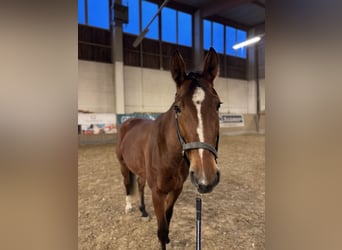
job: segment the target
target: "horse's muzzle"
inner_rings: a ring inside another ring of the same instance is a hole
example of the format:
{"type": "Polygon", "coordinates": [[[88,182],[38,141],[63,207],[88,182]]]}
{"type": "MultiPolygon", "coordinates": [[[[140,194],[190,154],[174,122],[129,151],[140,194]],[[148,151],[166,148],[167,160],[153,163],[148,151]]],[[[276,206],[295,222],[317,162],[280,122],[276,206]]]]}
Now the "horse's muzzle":
{"type": "Polygon", "coordinates": [[[215,186],[219,183],[220,179],[220,173],[217,169],[216,176],[212,182],[207,184],[200,183],[196,177],[194,171],[191,171],[190,173],[191,181],[193,184],[197,189],[199,193],[208,193],[212,191],[215,186]]]}

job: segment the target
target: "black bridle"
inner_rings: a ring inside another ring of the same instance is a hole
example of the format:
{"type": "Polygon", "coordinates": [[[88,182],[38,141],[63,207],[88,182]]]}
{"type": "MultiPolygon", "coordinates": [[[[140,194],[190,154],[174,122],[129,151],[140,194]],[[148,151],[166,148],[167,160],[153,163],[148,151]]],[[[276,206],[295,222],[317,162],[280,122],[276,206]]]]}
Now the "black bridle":
{"type": "Polygon", "coordinates": [[[196,149],[205,149],[209,151],[214,155],[215,159],[215,161],[217,161],[218,155],[217,153],[219,140],[219,134],[217,137],[216,144],[215,148],[211,145],[207,143],[203,142],[194,142],[186,143],[180,132],[178,121],[178,114],[180,111],[178,107],[176,106],[174,106],[175,113],[176,129],[177,135],[182,147],[182,155],[189,166],[190,164],[190,162],[188,158],[185,153],[187,150],[196,149]]]}

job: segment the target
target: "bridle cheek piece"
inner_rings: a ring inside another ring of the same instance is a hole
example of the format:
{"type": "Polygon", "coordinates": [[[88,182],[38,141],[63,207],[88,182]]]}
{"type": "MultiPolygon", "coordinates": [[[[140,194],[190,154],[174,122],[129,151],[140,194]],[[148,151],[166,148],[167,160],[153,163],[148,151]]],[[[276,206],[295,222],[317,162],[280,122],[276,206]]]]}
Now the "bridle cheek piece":
{"type": "Polygon", "coordinates": [[[182,155],[186,162],[187,162],[188,166],[190,165],[190,161],[186,155],[185,153],[187,150],[196,149],[205,149],[209,151],[214,155],[215,159],[216,163],[217,162],[218,154],[217,155],[219,139],[219,134],[217,137],[216,144],[215,148],[211,145],[207,143],[203,142],[194,142],[186,143],[180,132],[178,121],[178,114],[180,111],[179,107],[175,105],[174,108],[175,112],[176,130],[179,141],[181,143],[182,149],[182,155]]]}

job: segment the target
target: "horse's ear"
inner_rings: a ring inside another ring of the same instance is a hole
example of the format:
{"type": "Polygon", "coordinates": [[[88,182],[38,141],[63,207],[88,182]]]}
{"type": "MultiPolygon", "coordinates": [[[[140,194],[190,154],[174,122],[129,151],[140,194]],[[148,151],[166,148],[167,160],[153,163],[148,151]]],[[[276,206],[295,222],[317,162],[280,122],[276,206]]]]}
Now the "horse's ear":
{"type": "Polygon", "coordinates": [[[186,75],[185,68],[185,64],[183,59],[181,55],[177,49],[171,58],[170,67],[172,77],[176,83],[178,88],[180,87],[185,79],[186,75]]]}
{"type": "Polygon", "coordinates": [[[206,56],[203,69],[203,77],[210,82],[213,83],[214,80],[218,74],[219,69],[218,56],[215,50],[211,47],[207,55],[206,56]]]}

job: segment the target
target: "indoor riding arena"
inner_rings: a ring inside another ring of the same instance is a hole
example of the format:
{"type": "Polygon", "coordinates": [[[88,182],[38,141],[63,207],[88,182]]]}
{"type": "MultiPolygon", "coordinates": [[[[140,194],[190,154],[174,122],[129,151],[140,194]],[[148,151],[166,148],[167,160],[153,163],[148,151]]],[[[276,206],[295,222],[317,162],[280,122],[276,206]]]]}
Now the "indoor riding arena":
{"type": "MultiPolygon", "coordinates": [[[[149,217],[141,217],[138,187],[132,198],[132,210],[126,214],[127,197],[116,149],[120,142],[120,128],[127,119],[140,118],[152,120],[151,125],[165,118],[164,113],[169,110],[177,115],[178,103],[180,103],[179,120],[181,137],[190,138],[184,131],[191,131],[193,142],[208,145],[209,125],[216,122],[219,135],[218,145],[212,145],[213,151],[217,152],[217,167],[220,171],[219,182],[209,193],[199,193],[189,174],[174,207],[169,229],[170,242],[165,249],[198,249],[199,241],[202,249],[208,250],[217,249],[227,250],[232,249],[265,249],[265,132],[266,128],[265,89],[265,1],[223,1],[195,0],[188,1],[172,0],[137,0],[101,1],[79,0],[78,5],[78,237],[78,250],[161,249],[157,234],[158,225],[152,199],[152,192],[146,182],[145,193],[145,206],[149,217]],[[209,97],[209,93],[217,93],[218,106],[209,112],[214,119],[208,119],[203,109],[209,97]],[[197,236],[196,197],[202,200],[200,240],[197,236]],[[187,80],[204,92],[201,100],[192,89],[190,98],[180,93],[186,92],[187,80]],[[193,110],[194,129],[183,119],[193,110]]],[[[158,131],[164,139],[178,143],[175,148],[181,148],[181,142],[175,128],[176,120],[172,119],[171,131],[158,131]]],[[[203,162],[207,160],[202,157],[213,157],[207,150],[207,146],[189,150],[198,152],[203,162]]],[[[140,130],[137,136],[154,137],[149,134],[153,129],[140,130]]],[[[128,157],[137,157],[135,151],[129,152],[128,157]]],[[[132,142],[131,148],[138,148],[140,144],[132,142]]],[[[163,157],[170,157],[171,153],[165,150],[163,157]]],[[[141,144],[142,151],[149,149],[141,144]]]]}

